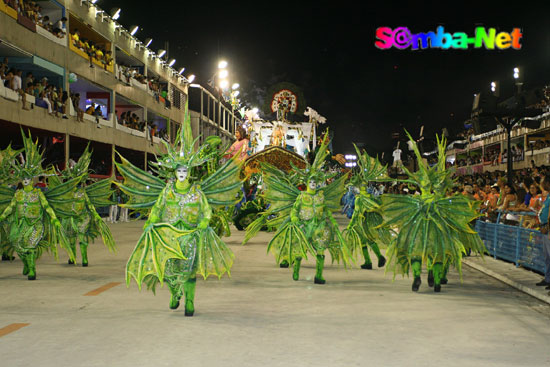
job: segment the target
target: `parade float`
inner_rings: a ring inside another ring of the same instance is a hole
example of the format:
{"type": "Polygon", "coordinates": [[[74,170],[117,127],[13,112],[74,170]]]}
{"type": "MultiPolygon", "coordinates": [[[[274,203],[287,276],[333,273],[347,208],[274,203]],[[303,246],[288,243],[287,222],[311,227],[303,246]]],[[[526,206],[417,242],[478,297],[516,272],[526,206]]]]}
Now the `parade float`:
{"type": "Polygon", "coordinates": [[[247,178],[244,185],[245,197],[238,207],[233,217],[233,221],[238,230],[244,230],[266,207],[259,195],[262,189],[262,168],[263,162],[289,174],[295,168],[306,169],[308,153],[315,151],[317,144],[318,125],[326,123],[326,119],[310,107],[305,108],[305,101],[302,93],[298,87],[289,83],[280,83],[270,88],[267,95],[271,96],[264,106],[264,115],[273,116],[274,120],[260,119],[256,110],[242,111],[244,122],[243,126],[246,130],[250,138],[249,151],[250,155],[244,162],[244,173],[247,178]],[[308,121],[299,121],[299,119],[305,120],[302,116],[306,117],[308,121]]]}

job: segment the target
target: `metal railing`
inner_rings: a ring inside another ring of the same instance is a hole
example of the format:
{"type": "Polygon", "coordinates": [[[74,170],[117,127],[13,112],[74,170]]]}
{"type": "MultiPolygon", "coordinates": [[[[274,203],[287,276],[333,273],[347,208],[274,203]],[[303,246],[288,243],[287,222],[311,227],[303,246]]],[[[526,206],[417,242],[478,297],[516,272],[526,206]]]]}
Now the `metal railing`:
{"type": "Polygon", "coordinates": [[[521,266],[541,273],[545,273],[544,248],[545,241],[549,241],[548,234],[543,234],[538,230],[522,227],[522,223],[524,216],[536,216],[531,212],[499,212],[496,223],[477,220],[475,229],[483,241],[489,253],[495,258],[506,260],[514,263],[517,267],[521,266]],[[507,213],[522,216],[518,226],[500,223],[501,215],[507,213]]]}

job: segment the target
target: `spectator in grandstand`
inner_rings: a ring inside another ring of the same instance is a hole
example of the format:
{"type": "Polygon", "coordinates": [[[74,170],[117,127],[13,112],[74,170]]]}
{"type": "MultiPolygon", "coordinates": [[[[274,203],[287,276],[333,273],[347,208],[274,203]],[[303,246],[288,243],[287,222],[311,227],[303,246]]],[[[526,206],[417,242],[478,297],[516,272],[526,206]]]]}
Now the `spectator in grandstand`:
{"type": "Polygon", "coordinates": [[[35,80],[34,81],[34,77],[32,73],[33,72],[27,72],[26,75],[24,82],[25,87],[26,86],[30,83],[33,84],[35,80]]]}
{"type": "Polygon", "coordinates": [[[80,109],[79,104],[80,106],[80,93],[76,93],[75,95],[74,93],[71,99],[72,99],[73,107],[75,110],[77,114],[77,122],[84,122],[83,117],[84,112],[80,109]]]}
{"type": "MultiPolygon", "coordinates": [[[[499,206],[499,210],[503,211],[503,212],[516,210],[517,204],[518,206],[518,201],[516,191],[514,187],[508,184],[504,184],[504,193],[503,197],[504,197],[503,203],[499,206]]],[[[519,222],[519,217],[516,215],[511,213],[507,213],[505,217],[505,223],[514,225],[519,222]]]]}
{"type": "Polygon", "coordinates": [[[549,191],[550,193],[550,176],[546,176],[541,180],[541,185],[543,192],[546,192],[545,197],[544,203],[542,204],[542,208],[539,214],[539,219],[541,227],[541,232],[545,234],[544,239],[543,245],[545,264],[545,275],[544,279],[540,282],[535,284],[538,286],[544,286],[548,289],[550,289],[550,241],[548,237],[549,230],[550,198],[549,191]]]}
{"type": "MultiPolygon", "coordinates": [[[[61,106],[62,118],[64,119],[68,119],[68,117],[66,113],[67,109],[67,105],[69,98],[67,91],[62,91],[61,98],[61,106]]],[[[61,91],[61,88],[60,89],[61,91]]]]}
{"type": "Polygon", "coordinates": [[[65,32],[67,19],[66,17],[63,17],[55,23],[53,27],[53,33],[57,35],[58,37],[63,38],[66,34],[66,30],[65,32]]]}
{"type": "Polygon", "coordinates": [[[95,111],[95,108],[93,103],[87,108],[85,113],[89,115],[94,115],[95,111]]]}
{"type": "Polygon", "coordinates": [[[13,75],[13,78],[12,89],[18,93],[22,98],[22,109],[26,110],[30,110],[26,107],[26,94],[24,90],[23,91],[22,78],[22,70],[18,69],[16,69],[13,75]]]}
{"type": "Polygon", "coordinates": [[[107,68],[111,66],[113,62],[112,51],[107,50],[107,51],[104,52],[104,58],[103,60],[104,70],[107,71],[107,68]]]}
{"type": "Polygon", "coordinates": [[[472,188],[473,190],[473,196],[474,200],[479,201],[483,201],[486,199],[486,195],[484,191],[482,191],[479,184],[478,183],[474,183],[472,188]]]}
{"type": "Polygon", "coordinates": [[[0,65],[0,77],[3,79],[5,79],[6,74],[8,73],[9,67],[8,65],[9,61],[8,57],[5,57],[3,61],[0,65]]]}
{"type": "Polygon", "coordinates": [[[80,33],[78,29],[74,29],[73,33],[70,34],[70,39],[73,46],[82,50],[83,52],[84,50],[81,45],[80,37],[80,33]]]}
{"type": "Polygon", "coordinates": [[[95,116],[96,126],[97,128],[101,128],[100,123],[100,118],[103,118],[101,107],[100,105],[96,104],[94,107],[94,111],[93,116],[95,116]]]}

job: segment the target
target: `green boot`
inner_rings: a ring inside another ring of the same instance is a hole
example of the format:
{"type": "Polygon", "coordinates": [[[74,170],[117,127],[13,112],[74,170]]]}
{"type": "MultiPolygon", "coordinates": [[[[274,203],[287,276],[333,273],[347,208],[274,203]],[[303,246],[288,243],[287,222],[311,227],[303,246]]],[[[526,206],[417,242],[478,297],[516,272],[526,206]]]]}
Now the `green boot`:
{"type": "Polygon", "coordinates": [[[29,273],[29,267],[27,262],[26,255],[23,253],[19,254],[18,254],[22,261],[24,266],[22,274],[24,275],[28,275],[29,273]]]}
{"type": "Polygon", "coordinates": [[[87,253],[88,243],[82,242],[80,244],[80,248],[82,260],[82,265],[83,267],[87,267],[88,265],[88,257],[87,253]]]}
{"type": "Polygon", "coordinates": [[[421,276],[420,278],[422,264],[420,260],[414,260],[411,262],[411,266],[413,273],[414,279],[412,287],[412,291],[418,292],[416,291],[418,291],[421,284],[421,276]]]}
{"type": "Polygon", "coordinates": [[[196,277],[192,278],[191,278],[184,282],[185,302],[185,316],[193,316],[194,312],[194,300],[196,284],[196,277]]]}
{"type": "Polygon", "coordinates": [[[326,282],[322,275],[323,270],[324,266],[325,255],[317,255],[316,258],[317,258],[316,269],[316,273],[314,281],[315,284],[325,284],[326,282]]]}
{"type": "Polygon", "coordinates": [[[449,261],[443,268],[441,276],[441,284],[447,284],[448,282],[447,276],[450,265],[449,261]]]}
{"type": "Polygon", "coordinates": [[[369,248],[368,246],[364,246],[362,247],[362,251],[365,261],[365,263],[361,265],[361,268],[364,269],[372,269],[372,262],[369,253],[369,248]]]}
{"type": "Polygon", "coordinates": [[[441,290],[441,278],[443,266],[443,264],[439,262],[433,265],[434,286],[434,292],[440,292],[441,290]]]}
{"type": "Polygon", "coordinates": [[[293,280],[297,281],[299,278],[299,274],[301,263],[302,258],[296,258],[294,262],[293,269],[293,280]]]}
{"type": "Polygon", "coordinates": [[[381,254],[379,247],[377,243],[373,241],[374,242],[369,242],[369,245],[377,257],[378,261],[378,268],[380,268],[384,267],[386,262],[386,258],[381,254]]]}
{"type": "Polygon", "coordinates": [[[282,260],[284,261],[281,261],[280,265],[279,263],[280,268],[288,268],[289,266],[289,262],[286,260],[282,260]]]}
{"type": "Polygon", "coordinates": [[[181,295],[181,290],[179,287],[175,287],[168,285],[168,286],[171,293],[171,297],[169,305],[170,310],[171,309],[176,309],[179,307],[182,294],[181,295]]]}
{"type": "Polygon", "coordinates": [[[26,257],[28,266],[28,280],[35,280],[36,278],[36,266],[35,262],[36,258],[36,253],[33,249],[27,253],[26,257]]]}

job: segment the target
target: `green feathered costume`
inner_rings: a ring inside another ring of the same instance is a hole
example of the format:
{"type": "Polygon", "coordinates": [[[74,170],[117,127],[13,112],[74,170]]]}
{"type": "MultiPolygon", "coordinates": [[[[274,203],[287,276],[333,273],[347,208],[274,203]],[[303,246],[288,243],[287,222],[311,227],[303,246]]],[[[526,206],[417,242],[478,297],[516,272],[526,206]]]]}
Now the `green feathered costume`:
{"type": "Polygon", "coordinates": [[[454,265],[461,276],[461,255],[468,250],[481,254],[484,252],[484,246],[478,234],[468,224],[480,215],[476,203],[462,195],[447,195],[453,184],[452,171],[445,168],[446,158],[446,139],[438,140],[438,163],[431,167],[424,162],[416,144],[411,138],[419,167],[418,171],[413,173],[403,168],[409,178],[405,181],[416,186],[421,190],[420,195],[383,195],[381,208],[385,221],[384,225],[397,227],[399,232],[395,241],[391,244],[386,253],[393,273],[408,274],[411,267],[414,278],[412,290],[417,291],[421,283],[420,276],[423,262],[433,270],[434,291],[439,292],[441,288],[441,279],[446,268],[450,265],[454,265]]]}
{"type": "Polygon", "coordinates": [[[322,168],[326,157],[329,153],[328,148],[329,139],[327,133],[322,141],[313,163],[302,170],[295,168],[295,174],[308,186],[307,191],[302,192],[297,189],[295,183],[296,179],[292,175],[288,176],[275,168],[267,166],[263,171],[265,190],[263,197],[270,206],[269,210],[248,226],[244,241],[245,244],[266,224],[278,227],[277,231],[269,243],[267,249],[275,255],[277,263],[282,264],[286,263],[293,264],[293,279],[298,281],[301,262],[309,254],[316,256],[316,273],[314,281],[317,284],[324,284],[325,280],[322,275],[324,266],[325,250],[329,250],[333,262],[342,262],[347,266],[351,258],[351,253],[331,213],[339,210],[340,200],[344,192],[347,175],[342,176],[324,187],[317,188],[317,184],[325,184],[326,178],[322,168]],[[276,215],[274,219],[268,221],[267,216],[276,215]]]}
{"type": "MultiPolygon", "coordinates": [[[[89,243],[94,241],[96,237],[101,236],[103,242],[110,252],[116,252],[116,246],[109,228],[98,214],[95,208],[106,206],[113,204],[110,198],[112,195],[111,185],[112,181],[109,179],[102,180],[90,185],[84,186],[88,176],[88,171],[92,153],[88,145],[82,155],[74,166],[66,168],[60,176],[68,180],[78,178],[80,179],[80,184],[73,193],[73,200],[63,205],[58,205],[58,209],[61,222],[67,236],[70,242],[72,251],[76,254],[76,241],[78,240],[81,253],[83,267],[88,267],[88,262],[87,250],[89,243]]],[[[54,188],[62,184],[62,180],[58,175],[53,175],[48,178],[48,185],[50,189],[54,188]]],[[[69,258],[68,263],[72,264],[73,260],[69,258]]]]}
{"type": "Polygon", "coordinates": [[[380,251],[380,246],[385,245],[389,245],[392,239],[392,231],[386,226],[381,225],[383,221],[382,215],[380,207],[382,201],[381,197],[377,197],[367,192],[367,187],[369,182],[382,181],[387,181],[387,167],[382,165],[379,160],[371,157],[366,152],[361,153],[355,145],[358,159],[357,161],[358,167],[357,172],[352,179],[353,185],[360,188],[360,192],[356,195],[353,215],[344,233],[345,240],[349,243],[355,254],[362,253],[366,262],[360,266],[364,269],[372,269],[372,263],[369,253],[369,247],[374,252],[378,260],[378,267],[383,267],[387,261],[380,251]]]}
{"type": "Polygon", "coordinates": [[[81,178],[75,178],[44,193],[38,188],[33,188],[32,179],[45,174],[42,165],[42,153],[38,148],[38,144],[32,140],[31,135],[27,136],[22,132],[25,156],[23,161],[16,159],[11,162],[13,177],[22,183],[23,188],[16,190],[4,185],[0,191],[1,214],[0,219],[0,225],[10,229],[7,235],[8,246],[13,248],[24,263],[23,275],[27,275],[29,280],[36,280],[36,259],[40,257],[43,250],[52,251],[57,259],[57,243],[66,250],[70,258],[74,260],[74,254],[59,221],[59,208],[71,202],[73,197],[73,193],[81,178]]]}
{"type": "Polygon", "coordinates": [[[158,177],[150,174],[134,166],[121,156],[121,162],[116,164],[125,181],[118,186],[129,195],[130,199],[124,206],[135,210],[146,211],[150,210],[150,215],[144,227],[144,231],[129,259],[126,268],[126,279],[127,285],[133,277],[140,288],[145,282],[149,289],[155,290],[157,283],[167,282],[171,293],[170,308],[177,309],[181,298],[185,294],[185,316],[192,316],[194,312],[194,297],[197,273],[206,279],[210,274],[221,278],[226,272],[229,276],[234,256],[232,252],[218,236],[210,224],[213,210],[227,206],[233,206],[239,201],[242,183],[239,177],[241,166],[239,162],[234,159],[229,160],[206,178],[197,180],[191,177],[192,168],[200,166],[212,159],[211,155],[205,154],[207,146],[203,145],[197,151],[191,133],[190,123],[187,118],[182,129],[177,134],[176,147],[164,142],[167,153],[159,156],[154,164],[158,177]]]}

